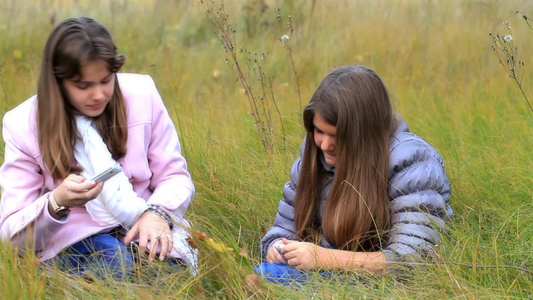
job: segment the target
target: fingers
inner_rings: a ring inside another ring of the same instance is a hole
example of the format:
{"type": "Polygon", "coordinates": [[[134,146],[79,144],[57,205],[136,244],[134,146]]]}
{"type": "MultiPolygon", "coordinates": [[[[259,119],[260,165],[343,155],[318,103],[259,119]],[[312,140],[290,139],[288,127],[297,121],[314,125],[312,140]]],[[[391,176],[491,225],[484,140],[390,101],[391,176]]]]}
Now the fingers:
{"type": "Polygon", "coordinates": [[[278,251],[274,249],[274,245],[271,245],[271,246],[267,252],[266,261],[269,263],[273,263],[277,261],[275,252],[277,252],[278,251]]]}
{"type": "Polygon", "coordinates": [[[148,261],[151,262],[153,261],[156,255],[158,246],[159,246],[160,242],[160,236],[154,234],[150,240],[150,250],[148,258],[148,261]]]}
{"type": "Polygon", "coordinates": [[[277,262],[285,262],[286,260],[286,258],[282,255],[284,254],[276,253],[275,254],[275,258],[277,262]]]}
{"type": "Polygon", "coordinates": [[[140,253],[148,253],[148,261],[153,261],[159,252],[159,260],[163,260],[171,253],[173,246],[173,237],[167,222],[156,214],[152,213],[143,213],[127,236],[126,242],[132,241],[133,239],[138,237],[140,253]],[[131,233],[135,228],[136,232],[131,233]]]}
{"type": "Polygon", "coordinates": [[[305,242],[298,242],[287,244],[283,249],[283,255],[289,265],[293,266],[301,270],[308,269],[313,269],[321,266],[320,260],[323,255],[322,248],[316,244],[305,242]]]}
{"type": "Polygon", "coordinates": [[[145,233],[140,234],[138,223],[136,223],[124,238],[124,244],[128,244],[138,237],[138,244],[140,253],[148,253],[148,261],[153,261],[158,253],[158,249],[161,248],[160,255],[160,259],[162,260],[169,254],[172,249],[173,242],[171,234],[145,233]]]}
{"type": "Polygon", "coordinates": [[[269,263],[275,263],[280,261],[284,261],[283,260],[279,260],[279,256],[273,253],[271,253],[267,254],[266,262],[267,261],[269,263]]]}
{"type": "Polygon", "coordinates": [[[285,238],[284,237],[281,241],[286,245],[296,243],[300,243],[300,242],[292,240],[289,240],[285,238]]]}
{"type": "Polygon", "coordinates": [[[280,252],[276,249],[276,245],[280,244],[284,244],[280,241],[277,241],[277,242],[271,245],[267,253],[266,261],[269,263],[281,262],[285,261],[285,259],[283,255],[279,253],[280,252]]]}
{"type": "Polygon", "coordinates": [[[136,223],[127,233],[124,238],[124,244],[128,244],[132,242],[134,240],[138,233],[138,224],[136,223]]]}
{"type": "Polygon", "coordinates": [[[72,181],[77,183],[81,183],[87,180],[86,179],[86,178],[82,176],[74,174],[70,174],[64,179],[67,180],[72,181]]]}
{"type": "Polygon", "coordinates": [[[167,255],[170,254],[171,251],[173,246],[173,242],[172,235],[170,234],[165,234],[161,236],[159,240],[161,245],[160,257],[159,258],[161,261],[164,260],[167,255]]]}
{"type": "Polygon", "coordinates": [[[287,262],[292,259],[296,258],[300,255],[302,248],[303,244],[300,242],[293,241],[289,241],[290,243],[285,244],[281,252],[283,252],[281,254],[285,261],[287,261],[287,262]]]}
{"type": "Polygon", "coordinates": [[[67,206],[72,207],[82,205],[95,198],[101,193],[103,187],[103,183],[97,183],[93,181],[87,181],[84,177],[73,174],[70,174],[55,190],[54,196],[58,204],[67,206]]]}
{"type": "Polygon", "coordinates": [[[68,191],[81,194],[90,194],[96,192],[94,191],[100,192],[103,186],[103,182],[97,182],[88,180],[81,182],[72,181],[67,179],[63,182],[66,189],[68,191]]]}
{"type": "Polygon", "coordinates": [[[269,263],[281,262],[285,262],[289,258],[286,256],[286,252],[287,253],[294,250],[298,248],[298,246],[301,242],[290,240],[284,238],[281,240],[277,241],[271,245],[267,253],[266,261],[269,263]],[[279,244],[283,245],[283,247],[281,251],[281,253],[276,249],[276,245],[280,245],[279,244]],[[290,245],[291,246],[286,246],[286,245],[290,245]]]}
{"type": "Polygon", "coordinates": [[[288,260],[287,261],[288,264],[297,268],[299,268],[299,267],[301,264],[298,258],[294,257],[296,258],[292,258],[288,260]]]}
{"type": "Polygon", "coordinates": [[[166,257],[172,250],[173,242],[172,235],[167,233],[157,235],[153,235],[150,241],[150,249],[148,259],[150,262],[154,260],[159,250],[159,260],[163,261],[166,257]]]}
{"type": "Polygon", "coordinates": [[[299,269],[304,269],[308,268],[309,263],[306,263],[309,259],[308,255],[305,254],[300,251],[297,250],[299,249],[293,249],[295,250],[288,251],[284,253],[284,257],[286,261],[289,265],[293,266],[299,269]]]}
{"type": "MultiPolygon", "coordinates": [[[[84,199],[91,200],[97,197],[102,191],[103,187],[103,183],[101,182],[90,182],[88,183],[87,184],[87,188],[85,188],[78,192],[82,195],[84,199]]],[[[87,183],[82,183],[81,186],[85,185],[87,183]]]]}
{"type": "Polygon", "coordinates": [[[272,263],[277,262],[276,254],[271,251],[272,249],[268,251],[267,255],[266,260],[268,263],[272,263]]]}
{"type": "Polygon", "coordinates": [[[149,237],[148,234],[143,234],[139,233],[139,249],[140,253],[144,254],[146,251],[149,237]]]}

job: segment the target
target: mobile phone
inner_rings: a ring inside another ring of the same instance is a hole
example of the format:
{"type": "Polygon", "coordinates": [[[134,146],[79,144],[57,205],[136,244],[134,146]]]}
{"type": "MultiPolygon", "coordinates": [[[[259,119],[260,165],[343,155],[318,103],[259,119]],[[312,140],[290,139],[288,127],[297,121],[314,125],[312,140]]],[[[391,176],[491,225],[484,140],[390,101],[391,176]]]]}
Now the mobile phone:
{"type": "Polygon", "coordinates": [[[278,252],[280,254],[282,254],[282,250],[284,246],[283,244],[277,244],[276,243],[275,248],[278,252]]]}
{"type": "Polygon", "coordinates": [[[116,166],[111,167],[97,175],[92,178],[91,180],[97,182],[104,182],[116,175],[122,171],[122,167],[118,164],[114,165],[116,166]]]}

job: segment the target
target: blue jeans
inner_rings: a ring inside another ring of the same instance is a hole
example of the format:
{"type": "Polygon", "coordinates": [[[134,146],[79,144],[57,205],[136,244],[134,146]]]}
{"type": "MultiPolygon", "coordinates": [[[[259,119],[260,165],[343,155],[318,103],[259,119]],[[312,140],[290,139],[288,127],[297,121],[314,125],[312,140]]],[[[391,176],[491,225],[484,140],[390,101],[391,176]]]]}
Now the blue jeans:
{"type": "MultiPolygon", "coordinates": [[[[265,280],[278,284],[289,285],[297,284],[298,285],[303,285],[308,282],[310,273],[302,271],[294,267],[289,265],[285,262],[281,262],[271,263],[264,262],[260,265],[254,267],[254,271],[265,278],[265,280]]],[[[339,275],[332,272],[324,271],[317,272],[325,278],[331,278],[332,276],[339,275]]]]}
{"type": "Polygon", "coordinates": [[[131,253],[124,244],[117,239],[117,237],[111,234],[96,234],[72,245],[63,251],[56,257],[48,261],[57,264],[61,270],[68,272],[72,274],[81,275],[85,272],[90,272],[100,277],[109,276],[116,278],[126,278],[132,271],[134,267],[134,260],[131,253]]]}

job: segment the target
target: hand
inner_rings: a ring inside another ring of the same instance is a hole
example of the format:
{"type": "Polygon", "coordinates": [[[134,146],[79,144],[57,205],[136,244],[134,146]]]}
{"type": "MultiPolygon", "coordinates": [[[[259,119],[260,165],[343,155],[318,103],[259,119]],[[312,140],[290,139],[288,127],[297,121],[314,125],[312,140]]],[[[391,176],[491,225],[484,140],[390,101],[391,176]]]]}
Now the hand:
{"type": "Polygon", "coordinates": [[[307,269],[314,269],[322,267],[322,261],[327,254],[328,249],[324,248],[312,243],[306,242],[300,242],[283,239],[282,241],[285,246],[283,247],[282,252],[283,257],[285,258],[288,264],[302,270],[307,269]]]}
{"type": "Polygon", "coordinates": [[[165,220],[155,213],[147,211],[145,211],[124,238],[124,244],[128,244],[138,237],[139,241],[139,247],[140,253],[144,254],[146,251],[148,242],[150,242],[150,250],[148,258],[149,261],[153,261],[160,245],[161,249],[159,256],[160,260],[163,260],[171,251],[173,247],[173,238],[168,224],[165,220]]]}
{"type": "Polygon", "coordinates": [[[285,262],[286,262],[285,258],[275,249],[275,245],[279,244],[283,245],[283,244],[282,240],[279,240],[277,241],[271,245],[267,252],[266,260],[268,263],[285,262]]]}
{"type": "Polygon", "coordinates": [[[89,201],[95,199],[101,192],[103,187],[103,183],[98,183],[88,180],[82,176],[71,174],[53,191],[56,202],[60,206],[72,207],[85,205],[89,201]]]}

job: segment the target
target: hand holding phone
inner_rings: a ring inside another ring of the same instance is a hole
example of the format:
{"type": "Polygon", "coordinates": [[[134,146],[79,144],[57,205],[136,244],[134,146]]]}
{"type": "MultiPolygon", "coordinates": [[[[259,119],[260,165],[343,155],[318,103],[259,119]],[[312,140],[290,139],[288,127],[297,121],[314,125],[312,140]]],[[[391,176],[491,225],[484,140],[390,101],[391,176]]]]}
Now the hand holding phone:
{"type": "Polygon", "coordinates": [[[281,256],[282,254],[282,250],[285,245],[281,244],[277,244],[276,243],[275,248],[278,252],[281,256]]]}
{"type": "Polygon", "coordinates": [[[93,181],[98,182],[104,182],[116,175],[122,171],[122,167],[117,163],[115,166],[111,167],[99,174],[90,179],[93,181]]]}

